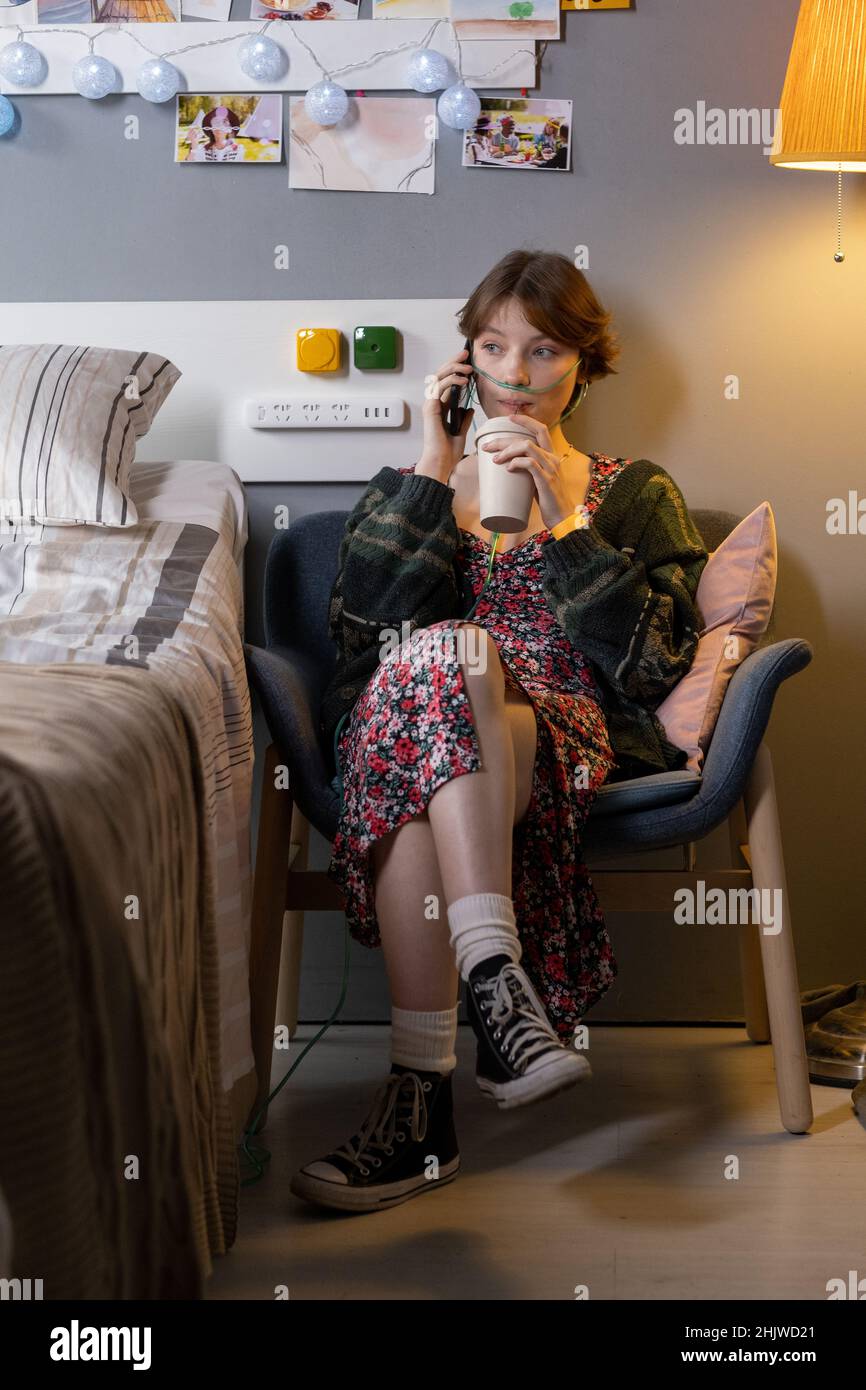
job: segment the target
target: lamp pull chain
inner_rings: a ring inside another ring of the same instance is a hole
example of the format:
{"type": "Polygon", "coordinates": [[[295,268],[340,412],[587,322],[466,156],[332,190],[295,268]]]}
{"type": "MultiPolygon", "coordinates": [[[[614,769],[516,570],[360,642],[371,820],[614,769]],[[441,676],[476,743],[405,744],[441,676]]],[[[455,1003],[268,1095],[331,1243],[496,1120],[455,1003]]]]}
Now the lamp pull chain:
{"type": "Polygon", "coordinates": [[[841,244],[842,226],[842,169],[840,164],[838,172],[837,201],[837,248],[834,254],[834,259],[836,263],[842,263],[845,258],[845,254],[842,250],[841,244]]]}

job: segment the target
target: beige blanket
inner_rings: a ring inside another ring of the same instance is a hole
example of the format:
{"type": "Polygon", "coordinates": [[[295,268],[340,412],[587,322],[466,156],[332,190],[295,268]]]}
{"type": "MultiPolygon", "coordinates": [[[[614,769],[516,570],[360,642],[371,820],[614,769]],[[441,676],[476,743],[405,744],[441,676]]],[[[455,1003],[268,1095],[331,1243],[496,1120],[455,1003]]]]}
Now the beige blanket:
{"type": "Polygon", "coordinates": [[[13,1275],[44,1281],[44,1298],[197,1298],[211,1269],[211,1255],[225,1251],[235,1239],[238,1174],[229,1102],[220,1082],[220,1016],[212,841],[203,810],[207,761],[193,711],[187,709],[178,678],[166,670],[65,663],[32,666],[2,662],[0,670],[0,1185],[13,1218],[13,1275]]]}
{"type": "MultiPolygon", "coordinates": [[[[205,781],[203,802],[211,831],[219,955],[222,1086],[229,1095],[238,1134],[256,1090],[250,1033],[249,968],[250,872],[249,819],[252,767],[252,725],[240,625],[243,586],[226,530],[196,523],[149,520],[127,529],[77,526],[27,529],[9,536],[0,529],[0,661],[34,665],[71,663],[159,671],[176,678],[176,696],[199,728],[205,781]]],[[[211,499],[223,495],[211,484],[211,499]]]]}

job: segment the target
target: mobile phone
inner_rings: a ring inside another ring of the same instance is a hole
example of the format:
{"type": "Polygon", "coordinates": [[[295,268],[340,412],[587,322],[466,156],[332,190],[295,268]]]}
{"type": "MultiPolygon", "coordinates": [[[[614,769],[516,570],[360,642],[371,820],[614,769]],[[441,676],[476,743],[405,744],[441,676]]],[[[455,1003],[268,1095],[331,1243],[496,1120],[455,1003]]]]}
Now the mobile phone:
{"type": "MultiPolygon", "coordinates": [[[[461,389],[466,389],[468,399],[470,386],[476,380],[473,372],[467,379],[466,388],[455,385],[450,388],[447,412],[447,428],[450,435],[455,436],[459,434],[468,412],[468,407],[461,407],[460,402],[461,389]]],[[[471,355],[471,341],[468,337],[464,342],[464,349],[471,355]]]]}

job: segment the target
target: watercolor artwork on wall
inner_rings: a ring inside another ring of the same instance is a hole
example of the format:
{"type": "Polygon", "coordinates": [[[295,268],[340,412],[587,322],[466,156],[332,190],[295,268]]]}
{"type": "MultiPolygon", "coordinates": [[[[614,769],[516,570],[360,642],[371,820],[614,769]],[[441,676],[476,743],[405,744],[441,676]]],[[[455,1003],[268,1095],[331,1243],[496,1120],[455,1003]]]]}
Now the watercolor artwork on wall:
{"type": "Polygon", "coordinates": [[[372,0],[372,18],[411,19],[409,20],[448,18],[450,13],[450,0],[372,0]]]}
{"type": "Polygon", "coordinates": [[[535,40],[547,40],[560,38],[560,15],[559,0],[451,0],[450,17],[460,39],[490,39],[524,37],[535,40]]]}
{"type": "Polygon", "coordinates": [[[416,97],[368,97],[354,97],[348,113],[336,126],[322,127],[306,115],[303,97],[290,97],[290,127],[289,186],[293,188],[432,194],[434,190],[435,130],[435,100],[416,97]]]}
{"type": "Polygon", "coordinates": [[[181,15],[182,19],[208,20],[212,21],[227,22],[230,18],[232,0],[181,0],[181,15]]]}

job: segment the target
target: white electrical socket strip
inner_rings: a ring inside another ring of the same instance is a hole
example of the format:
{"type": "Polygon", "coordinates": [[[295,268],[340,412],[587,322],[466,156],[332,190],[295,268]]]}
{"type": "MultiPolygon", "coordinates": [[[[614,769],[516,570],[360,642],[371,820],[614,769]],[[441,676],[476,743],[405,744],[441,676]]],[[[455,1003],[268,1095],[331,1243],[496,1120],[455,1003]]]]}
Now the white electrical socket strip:
{"type": "Polygon", "coordinates": [[[245,404],[245,423],[259,429],[321,429],[398,428],[404,424],[405,402],[398,397],[348,396],[335,393],[327,397],[293,396],[247,400],[245,404]]]}

